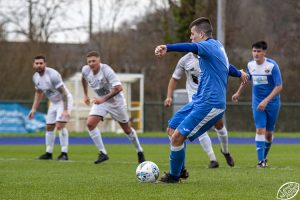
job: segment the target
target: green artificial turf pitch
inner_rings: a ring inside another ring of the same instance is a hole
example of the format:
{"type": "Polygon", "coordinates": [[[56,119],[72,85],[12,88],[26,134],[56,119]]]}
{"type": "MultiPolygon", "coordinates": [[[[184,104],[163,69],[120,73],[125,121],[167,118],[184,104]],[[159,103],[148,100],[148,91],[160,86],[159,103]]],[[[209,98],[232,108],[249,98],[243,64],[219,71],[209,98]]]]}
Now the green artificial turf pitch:
{"type": "MultiPolygon", "coordinates": [[[[213,145],[217,157],[221,167],[217,169],[206,169],[209,161],[199,144],[187,145],[186,166],[191,176],[179,184],[171,184],[153,183],[147,184],[138,182],[135,176],[135,171],[138,164],[136,153],[132,145],[106,145],[110,160],[96,166],[93,162],[97,157],[97,151],[94,145],[70,145],[69,150],[70,161],[64,162],[55,160],[59,153],[59,146],[55,145],[54,160],[49,161],[42,161],[34,159],[44,152],[44,145],[0,145],[0,199],[26,199],[30,200],[35,199],[98,199],[146,199],[153,200],[160,199],[165,200],[170,199],[174,200],[197,199],[243,199],[276,199],[277,192],[281,185],[287,182],[300,182],[300,161],[299,157],[300,145],[273,145],[269,157],[269,167],[265,169],[256,169],[257,160],[254,145],[230,145],[230,150],[237,165],[233,168],[228,167],[218,145],[213,145]]],[[[159,166],[161,175],[164,171],[169,171],[169,145],[143,145],[146,159],[154,162],[159,166]]],[[[300,199],[299,194],[293,199],[300,199]]]]}

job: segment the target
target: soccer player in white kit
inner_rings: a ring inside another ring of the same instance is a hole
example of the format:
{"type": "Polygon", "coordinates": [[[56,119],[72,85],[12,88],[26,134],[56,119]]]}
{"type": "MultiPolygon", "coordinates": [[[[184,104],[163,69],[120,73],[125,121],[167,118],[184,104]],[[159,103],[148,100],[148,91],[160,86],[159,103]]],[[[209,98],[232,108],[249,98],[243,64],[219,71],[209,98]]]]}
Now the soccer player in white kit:
{"type": "Polygon", "coordinates": [[[87,121],[87,125],[88,131],[93,141],[100,152],[98,158],[94,163],[98,164],[109,159],[108,155],[103,143],[100,130],[97,128],[97,124],[108,114],[110,114],[112,118],[118,122],[123,130],[127,135],[128,139],[131,141],[135,148],[138,156],[138,162],[140,163],[145,161],[144,153],[135,130],[129,125],[129,118],[127,112],[127,107],[125,99],[122,92],[123,89],[121,83],[113,70],[109,65],[101,63],[100,54],[97,52],[93,51],[88,53],[86,57],[88,65],[83,66],[82,71],[82,84],[84,92],[84,101],[86,105],[90,105],[92,102],[92,107],[89,114],[87,121]],[[97,96],[91,101],[88,95],[88,86],[92,88],[97,96]]]}
{"type": "Polygon", "coordinates": [[[46,60],[45,56],[35,56],[33,63],[33,67],[36,71],[33,76],[33,82],[35,86],[35,93],[34,102],[31,110],[28,116],[32,120],[36,111],[44,95],[49,99],[50,103],[46,119],[46,132],[45,136],[46,148],[46,153],[37,158],[43,160],[48,160],[52,159],[53,149],[55,141],[55,128],[58,130],[61,147],[61,154],[57,158],[57,160],[68,160],[68,145],[69,141],[68,131],[66,127],[65,127],[69,119],[72,108],[73,100],[72,96],[64,84],[61,75],[54,69],[50,68],[46,66],[46,60]]]}

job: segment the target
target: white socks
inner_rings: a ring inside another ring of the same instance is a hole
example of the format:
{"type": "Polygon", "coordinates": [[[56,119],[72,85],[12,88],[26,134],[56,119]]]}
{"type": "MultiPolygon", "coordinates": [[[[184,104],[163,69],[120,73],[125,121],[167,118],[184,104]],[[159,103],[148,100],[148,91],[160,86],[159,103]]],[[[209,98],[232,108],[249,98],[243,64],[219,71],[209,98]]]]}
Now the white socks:
{"type": "Polygon", "coordinates": [[[143,150],[141,146],[137,135],[135,130],[132,128],[131,127],[132,132],[126,136],[128,137],[128,138],[132,143],[134,145],[137,152],[143,152],[143,150]]]}
{"type": "Polygon", "coordinates": [[[59,135],[60,142],[61,146],[61,152],[68,153],[68,152],[69,136],[67,128],[64,128],[58,131],[59,135]]]}
{"type": "Polygon", "coordinates": [[[45,137],[46,147],[46,152],[51,153],[53,153],[53,149],[55,141],[55,135],[54,131],[46,131],[45,137]]]}
{"type": "Polygon", "coordinates": [[[223,128],[219,130],[215,128],[215,130],[217,133],[221,146],[222,152],[225,153],[229,153],[228,146],[228,137],[227,130],[225,126],[223,126],[223,128]]]}
{"type": "Polygon", "coordinates": [[[100,130],[98,128],[94,128],[96,129],[90,131],[90,130],[88,131],[90,135],[90,136],[98,149],[100,150],[98,151],[102,151],[105,154],[107,154],[106,150],[103,143],[100,130]]]}
{"type": "Polygon", "coordinates": [[[211,139],[210,138],[207,133],[206,131],[205,133],[200,136],[199,139],[200,144],[205,152],[206,152],[209,157],[210,161],[216,161],[216,157],[213,150],[212,145],[211,139]]]}

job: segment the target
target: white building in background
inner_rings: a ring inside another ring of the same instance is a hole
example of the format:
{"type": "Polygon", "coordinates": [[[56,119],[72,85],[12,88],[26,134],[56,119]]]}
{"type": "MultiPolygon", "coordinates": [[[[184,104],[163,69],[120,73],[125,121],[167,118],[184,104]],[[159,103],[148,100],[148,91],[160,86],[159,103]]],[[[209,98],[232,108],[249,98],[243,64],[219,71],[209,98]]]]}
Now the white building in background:
{"type": "MultiPolygon", "coordinates": [[[[131,124],[138,132],[144,132],[144,74],[117,74],[118,77],[122,84],[124,96],[126,100],[128,108],[128,112],[131,124]],[[133,102],[132,86],[135,85],[136,83],[139,89],[138,99],[133,102]]],[[[70,121],[67,126],[69,131],[81,132],[86,131],[86,120],[90,111],[90,107],[84,104],[83,99],[83,91],[81,83],[81,79],[82,75],[78,72],[71,77],[65,81],[66,86],[70,91],[74,99],[74,103],[70,121]]],[[[118,123],[113,120],[108,114],[104,119],[104,121],[99,123],[99,127],[101,131],[106,132],[122,132],[121,128],[118,123]]],[[[89,87],[89,96],[91,99],[96,96],[93,91],[89,87]]]]}

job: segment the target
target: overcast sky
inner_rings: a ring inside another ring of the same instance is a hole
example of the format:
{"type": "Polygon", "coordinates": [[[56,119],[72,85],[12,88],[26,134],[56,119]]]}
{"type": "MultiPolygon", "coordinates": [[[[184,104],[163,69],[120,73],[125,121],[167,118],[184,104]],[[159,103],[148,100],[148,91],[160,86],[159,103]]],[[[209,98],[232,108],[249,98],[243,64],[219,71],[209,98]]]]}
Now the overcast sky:
{"type": "MultiPolygon", "coordinates": [[[[108,29],[113,27],[117,28],[122,22],[127,21],[131,22],[138,20],[148,12],[152,12],[154,8],[150,6],[151,0],[122,0],[117,4],[118,0],[93,0],[93,32],[103,29],[108,29]],[[113,20],[114,16],[116,20],[113,20]]],[[[54,28],[63,27],[60,29],[67,28],[81,27],[80,29],[69,31],[59,32],[61,31],[56,32],[50,39],[51,42],[72,42],[81,43],[86,41],[88,37],[89,11],[89,0],[63,0],[66,2],[60,12],[57,14],[55,22],[50,26],[54,28]]],[[[0,0],[0,12],[5,14],[5,16],[0,16],[0,24],[7,15],[8,17],[19,16],[15,14],[11,12],[23,12],[26,16],[28,11],[27,12],[28,3],[24,0],[0,0]]],[[[11,33],[7,35],[9,40],[24,40],[24,37],[11,33]]],[[[158,1],[154,1],[157,7],[162,7],[166,6],[166,0],[162,0],[158,1]]],[[[24,17],[23,16],[21,25],[25,30],[28,26],[28,18],[24,17]]],[[[9,32],[15,30],[15,26],[11,24],[7,24],[5,27],[9,32]]],[[[47,3],[56,2],[62,0],[47,0],[47,3]]],[[[35,0],[38,2],[43,2],[41,1],[35,0]]]]}

